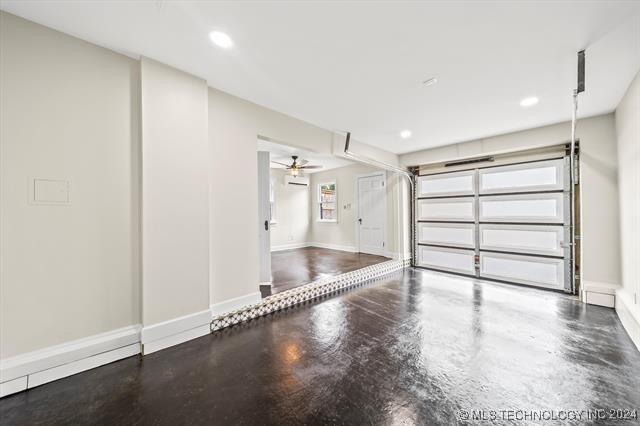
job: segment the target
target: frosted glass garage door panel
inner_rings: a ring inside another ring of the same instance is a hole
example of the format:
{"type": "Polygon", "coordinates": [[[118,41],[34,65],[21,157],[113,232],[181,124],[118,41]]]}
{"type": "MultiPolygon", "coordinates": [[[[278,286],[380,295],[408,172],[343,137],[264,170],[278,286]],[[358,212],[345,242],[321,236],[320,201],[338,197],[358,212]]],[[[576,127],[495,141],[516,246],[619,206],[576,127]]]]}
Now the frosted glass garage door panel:
{"type": "Polygon", "coordinates": [[[418,220],[453,221],[475,221],[475,202],[474,198],[446,198],[442,199],[422,199],[417,201],[418,220]]]}
{"type": "Polygon", "coordinates": [[[479,230],[480,250],[492,250],[555,256],[564,256],[564,249],[562,246],[564,239],[564,226],[526,225],[506,225],[482,224],[479,230]]]}
{"type": "Polygon", "coordinates": [[[511,195],[479,197],[479,220],[482,222],[523,222],[546,223],[563,223],[564,203],[564,198],[563,193],[548,193],[544,194],[533,194],[511,195]]]}
{"type": "Polygon", "coordinates": [[[479,194],[485,194],[540,191],[561,190],[564,188],[564,162],[562,159],[498,167],[485,168],[479,170],[479,194]]]}
{"type": "Polygon", "coordinates": [[[453,224],[419,223],[419,243],[458,247],[475,248],[475,225],[471,224],[453,224]]]}
{"type": "Polygon", "coordinates": [[[418,197],[424,197],[451,196],[464,195],[473,195],[475,184],[475,171],[465,171],[463,172],[449,173],[425,176],[421,176],[417,178],[418,184],[418,197]]]}
{"type": "Polygon", "coordinates": [[[561,259],[554,259],[520,255],[512,255],[493,253],[480,253],[480,277],[489,278],[530,285],[546,287],[558,289],[564,289],[564,261],[561,259]]]}
{"type": "Polygon", "coordinates": [[[425,267],[474,275],[475,274],[474,255],[474,251],[420,246],[419,249],[419,265],[425,267]]]}

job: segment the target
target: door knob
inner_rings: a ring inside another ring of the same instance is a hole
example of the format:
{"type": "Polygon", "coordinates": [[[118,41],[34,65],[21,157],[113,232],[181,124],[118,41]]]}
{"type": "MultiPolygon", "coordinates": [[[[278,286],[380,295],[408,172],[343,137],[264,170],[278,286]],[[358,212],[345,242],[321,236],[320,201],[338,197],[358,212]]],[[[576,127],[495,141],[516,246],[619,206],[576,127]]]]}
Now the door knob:
{"type": "Polygon", "coordinates": [[[267,220],[266,219],[264,223],[265,231],[268,231],[269,229],[269,221],[267,220]]]}
{"type": "Polygon", "coordinates": [[[360,217],[358,220],[359,224],[362,224],[362,220],[360,217]]]}

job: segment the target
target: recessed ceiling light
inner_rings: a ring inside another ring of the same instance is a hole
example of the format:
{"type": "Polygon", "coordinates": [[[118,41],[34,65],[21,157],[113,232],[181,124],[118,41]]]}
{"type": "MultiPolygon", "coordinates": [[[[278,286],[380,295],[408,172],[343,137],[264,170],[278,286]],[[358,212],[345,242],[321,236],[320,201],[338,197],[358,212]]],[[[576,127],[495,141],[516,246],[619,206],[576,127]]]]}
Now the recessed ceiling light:
{"type": "Polygon", "coordinates": [[[412,136],[412,132],[409,130],[404,130],[400,132],[400,137],[404,139],[407,139],[411,137],[412,136]]]}
{"type": "Polygon", "coordinates": [[[224,49],[228,49],[233,46],[233,42],[231,38],[225,33],[220,31],[212,31],[209,35],[212,42],[216,45],[224,49]]]}
{"type": "Polygon", "coordinates": [[[428,86],[436,84],[438,81],[438,79],[436,78],[431,78],[422,82],[422,83],[424,86],[428,86]]]}
{"type": "Polygon", "coordinates": [[[536,97],[528,97],[521,100],[520,105],[523,107],[527,107],[532,106],[538,103],[539,99],[536,97]]]}

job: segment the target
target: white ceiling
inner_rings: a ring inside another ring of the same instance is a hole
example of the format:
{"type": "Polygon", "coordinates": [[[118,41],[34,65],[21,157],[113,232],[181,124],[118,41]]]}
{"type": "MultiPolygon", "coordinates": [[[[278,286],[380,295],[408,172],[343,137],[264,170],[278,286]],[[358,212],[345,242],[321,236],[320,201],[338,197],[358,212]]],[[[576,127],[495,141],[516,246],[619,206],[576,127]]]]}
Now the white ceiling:
{"type": "MultiPolygon", "coordinates": [[[[305,174],[309,174],[333,169],[353,164],[352,162],[327,154],[322,154],[300,149],[266,140],[258,139],[257,150],[270,152],[270,160],[286,164],[291,164],[293,154],[299,157],[298,161],[303,160],[309,160],[308,165],[318,165],[323,167],[320,169],[303,170],[305,174]]],[[[271,168],[278,169],[284,169],[286,167],[271,163],[271,168]]]]}
{"type": "Polygon", "coordinates": [[[109,1],[1,0],[2,9],[106,47],[135,56],[142,54],[205,78],[211,86],[331,130],[351,131],[355,138],[397,154],[571,119],[571,93],[576,81],[576,51],[587,48],[587,90],[580,100],[579,116],[588,116],[613,111],[640,65],[640,1],[436,2],[301,1],[297,2],[109,1]],[[236,46],[229,51],[211,45],[208,33],[214,29],[228,32],[236,46]],[[519,106],[520,99],[534,95],[540,98],[538,105],[525,109],[519,106]],[[405,141],[398,136],[401,129],[411,129],[413,137],[405,141]],[[429,87],[420,86],[422,81],[437,76],[439,83],[429,87]]]}

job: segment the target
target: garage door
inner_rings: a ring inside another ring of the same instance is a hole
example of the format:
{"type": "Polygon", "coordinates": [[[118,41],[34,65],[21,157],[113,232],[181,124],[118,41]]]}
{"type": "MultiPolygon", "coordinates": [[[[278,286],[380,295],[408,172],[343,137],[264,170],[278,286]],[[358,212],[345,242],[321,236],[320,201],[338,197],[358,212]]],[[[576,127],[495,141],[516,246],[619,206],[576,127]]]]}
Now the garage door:
{"type": "Polygon", "coordinates": [[[570,260],[570,219],[569,166],[568,157],[556,159],[474,169],[463,171],[425,175],[417,177],[416,198],[417,266],[425,268],[514,283],[567,291],[571,291],[570,260]]]}

